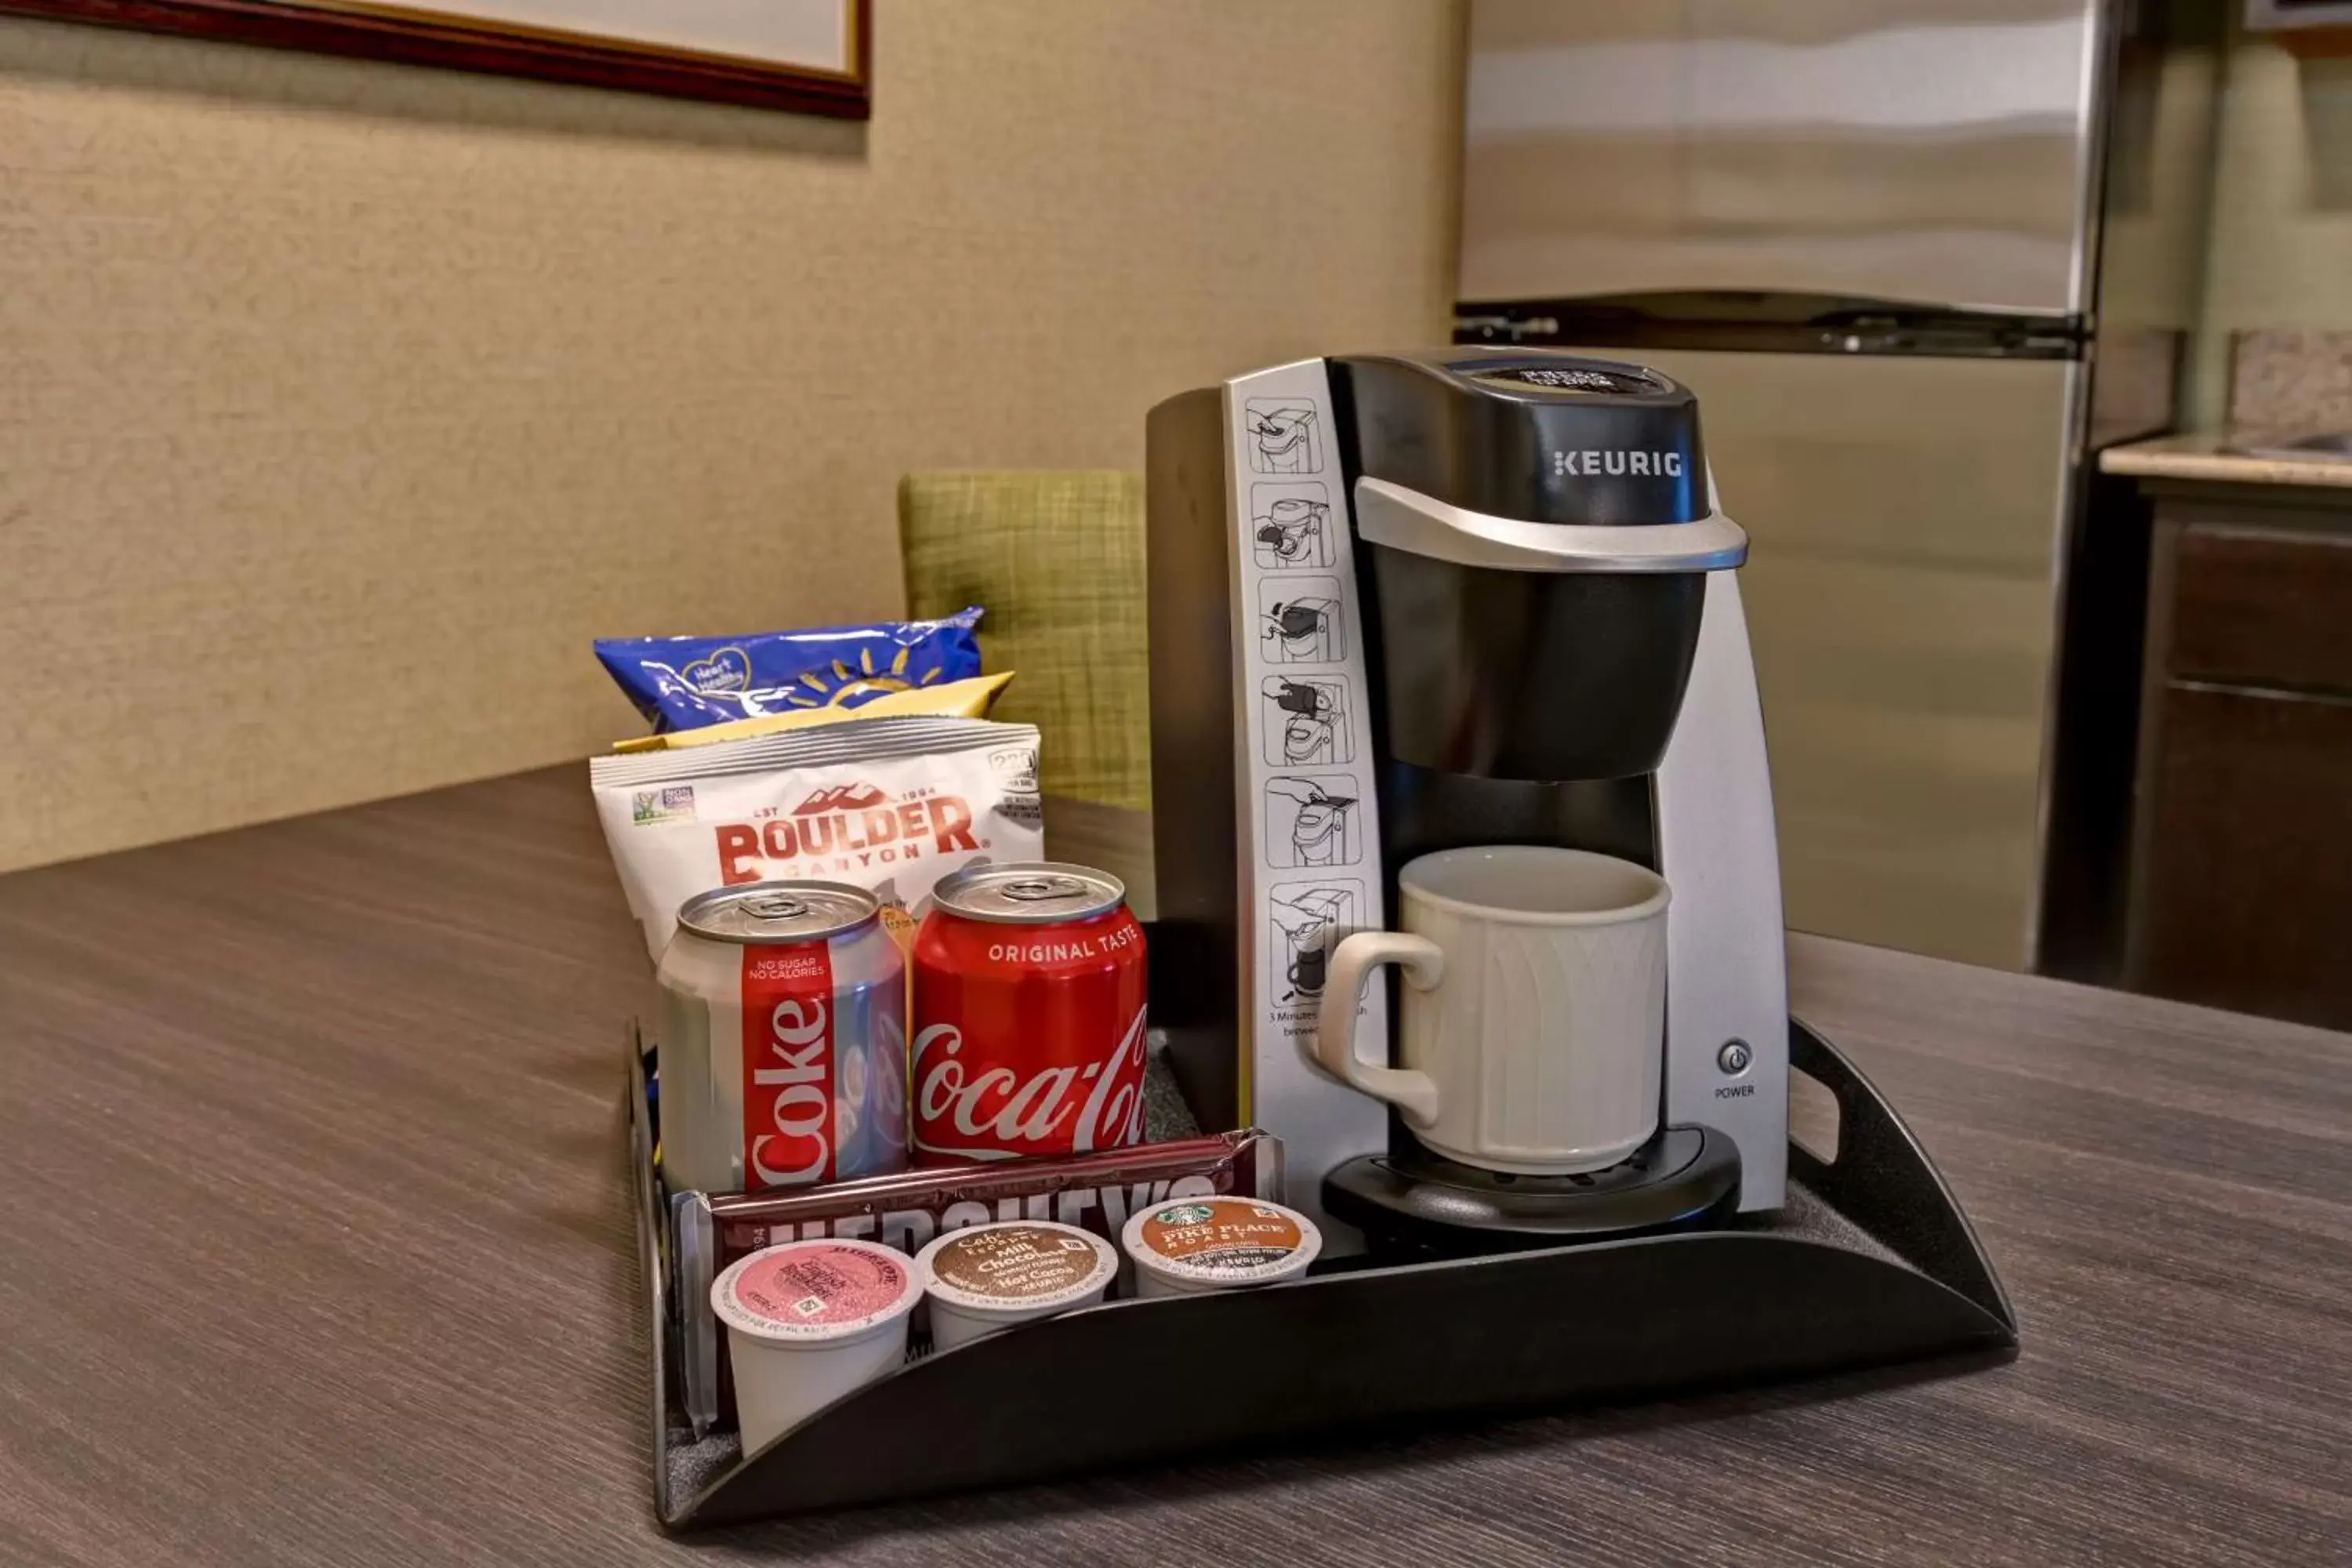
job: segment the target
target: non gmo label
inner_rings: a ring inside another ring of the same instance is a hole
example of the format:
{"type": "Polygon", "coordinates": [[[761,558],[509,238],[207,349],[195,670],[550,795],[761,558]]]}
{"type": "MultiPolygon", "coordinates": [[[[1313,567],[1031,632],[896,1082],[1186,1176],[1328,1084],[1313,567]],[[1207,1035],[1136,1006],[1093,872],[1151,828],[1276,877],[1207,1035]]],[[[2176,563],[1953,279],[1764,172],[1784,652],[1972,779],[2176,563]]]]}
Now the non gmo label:
{"type": "Polygon", "coordinates": [[[641,826],[679,821],[693,821],[696,814],[695,790],[693,784],[678,784],[633,792],[631,797],[632,822],[641,826]]]}
{"type": "Polygon", "coordinates": [[[1235,1198],[1215,1198],[1194,1203],[1171,1205],[1152,1212],[1140,1228],[1140,1242],[1157,1256],[1200,1270],[1243,1272],[1286,1260],[1303,1246],[1305,1237],[1297,1223],[1280,1209],[1235,1198]]]}
{"type": "Polygon", "coordinates": [[[1057,1296],[1083,1287],[1097,1270],[1099,1255],[1089,1239],[1043,1226],[1015,1224],[977,1227],[961,1232],[941,1245],[931,1258],[931,1272],[940,1283],[971,1295],[1013,1301],[1057,1296]]]}

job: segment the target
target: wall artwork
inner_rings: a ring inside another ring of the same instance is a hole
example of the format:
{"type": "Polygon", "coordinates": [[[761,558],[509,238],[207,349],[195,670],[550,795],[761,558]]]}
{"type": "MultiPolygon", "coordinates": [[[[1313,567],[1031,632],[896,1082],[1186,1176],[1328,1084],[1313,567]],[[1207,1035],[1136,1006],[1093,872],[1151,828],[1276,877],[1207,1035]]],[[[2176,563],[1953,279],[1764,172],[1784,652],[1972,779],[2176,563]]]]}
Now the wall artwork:
{"type": "Polygon", "coordinates": [[[870,113],[870,0],[437,0],[428,5],[378,3],[373,0],[0,0],[0,11],[259,44],[747,104],[863,120],[870,113]]]}

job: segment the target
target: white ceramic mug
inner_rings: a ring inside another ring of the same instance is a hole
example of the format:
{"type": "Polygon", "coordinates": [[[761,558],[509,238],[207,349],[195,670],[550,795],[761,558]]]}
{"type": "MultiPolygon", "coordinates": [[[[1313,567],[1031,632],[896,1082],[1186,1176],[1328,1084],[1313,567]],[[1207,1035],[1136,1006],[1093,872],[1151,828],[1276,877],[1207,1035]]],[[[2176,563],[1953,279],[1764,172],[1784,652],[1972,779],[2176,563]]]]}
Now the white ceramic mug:
{"type": "Polygon", "coordinates": [[[1493,846],[1444,850],[1411,860],[1400,872],[1401,931],[1349,934],[1332,951],[1315,1043],[1320,1065],[1345,1083],[1397,1106],[1418,1139],[1433,1152],[1469,1164],[1519,1174],[1569,1174],[1600,1170],[1626,1158],[1653,1135],[1659,1122],[1663,1068],[1668,884],[1655,873],[1631,862],[1584,851],[1537,846],[1493,846]],[[1393,962],[1404,972],[1400,1068],[1360,1059],[1353,1045],[1362,985],[1378,965],[1393,962]]]}

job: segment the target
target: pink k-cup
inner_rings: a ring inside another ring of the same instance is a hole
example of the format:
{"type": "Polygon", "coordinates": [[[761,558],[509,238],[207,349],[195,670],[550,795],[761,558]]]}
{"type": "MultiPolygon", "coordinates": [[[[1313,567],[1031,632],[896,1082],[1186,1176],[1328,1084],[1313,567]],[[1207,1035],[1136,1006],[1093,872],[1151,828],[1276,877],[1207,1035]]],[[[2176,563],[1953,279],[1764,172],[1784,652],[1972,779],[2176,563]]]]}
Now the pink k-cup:
{"type": "Polygon", "coordinates": [[[711,1308],[728,1332],[743,1453],[747,1458],[824,1406],[901,1364],[905,1357],[910,1313],[923,1288],[910,1259],[891,1248],[855,1239],[815,1239],[786,1243],[752,1253],[725,1269],[711,1287],[711,1308]]]}

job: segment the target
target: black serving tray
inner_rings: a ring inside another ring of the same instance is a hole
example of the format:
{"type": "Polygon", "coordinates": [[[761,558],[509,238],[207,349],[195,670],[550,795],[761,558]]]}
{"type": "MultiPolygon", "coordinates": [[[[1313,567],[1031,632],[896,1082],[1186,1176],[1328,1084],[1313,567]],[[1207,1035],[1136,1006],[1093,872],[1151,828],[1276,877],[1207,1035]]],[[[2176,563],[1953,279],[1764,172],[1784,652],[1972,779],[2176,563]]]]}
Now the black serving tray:
{"type": "Polygon", "coordinates": [[[651,1341],[656,1498],[663,1525],[683,1530],[900,1497],[1023,1482],[1184,1455],[1444,1417],[1559,1407],[1941,1356],[1969,1366],[2014,1354],[2016,1321],[1993,1269],[1937,1171],[1876,1090],[1821,1035],[1791,1020],[1790,1065],[1828,1089],[1838,1106],[1838,1151],[1826,1162],[1792,1141],[1789,1206],[1729,1227],[1394,1267],[1346,1258],[1302,1280],[1248,1292],[1109,1302],[919,1360],[835,1403],[745,1459],[730,1433],[697,1441],[668,1397],[673,1340],[662,1198],[642,1047],[630,1034],[633,1170],[651,1341]]]}

